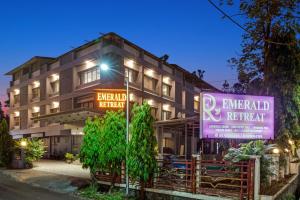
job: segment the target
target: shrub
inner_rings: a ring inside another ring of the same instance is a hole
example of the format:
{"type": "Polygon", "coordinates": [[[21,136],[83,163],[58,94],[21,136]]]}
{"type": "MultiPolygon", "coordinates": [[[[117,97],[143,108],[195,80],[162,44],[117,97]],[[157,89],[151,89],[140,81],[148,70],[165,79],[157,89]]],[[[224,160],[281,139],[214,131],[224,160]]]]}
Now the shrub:
{"type": "Polygon", "coordinates": [[[31,168],[33,166],[33,162],[38,160],[43,157],[43,156],[46,151],[45,150],[43,141],[38,139],[23,139],[19,141],[16,144],[17,149],[23,148],[25,152],[25,165],[29,168],[31,168]],[[28,144],[24,147],[22,147],[21,144],[22,141],[24,141],[28,144]]]}
{"type": "Polygon", "coordinates": [[[71,153],[66,153],[65,156],[66,161],[70,163],[72,163],[75,159],[76,161],[76,157],[71,153]]]}
{"type": "Polygon", "coordinates": [[[13,150],[14,145],[12,137],[9,133],[7,121],[4,119],[3,118],[0,124],[0,166],[7,167],[9,166],[11,161],[13,150]]]}

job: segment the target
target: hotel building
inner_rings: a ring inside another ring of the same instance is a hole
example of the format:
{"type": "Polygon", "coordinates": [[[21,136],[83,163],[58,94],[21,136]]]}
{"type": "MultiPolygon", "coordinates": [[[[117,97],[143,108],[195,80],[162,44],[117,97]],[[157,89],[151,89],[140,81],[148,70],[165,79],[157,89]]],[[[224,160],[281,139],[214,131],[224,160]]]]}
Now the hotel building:
{"type": "MultiPolygon", "coordinates": [[[[201,91],[215,91],[215,88],[179,66],[175,64],[170,64],[165,60],[156,56],[114,33],[109,33],[55,58],[35,56],[23,64],[13,69],[6,74],[12,77],[8,91],[10,102],[9,114],[10,118],[10,132],[14,139],[27,137],[43,139],[47,149],[47,157],[62,158],[66,152],[78,153],[82,139],[84,122],[89,117],[102,114],[106,111],[97,107],[95,91],[99,89],[124,89],[124,77],[113,71],[101,71],[99,65],[104,63],[128,76],[129,84],[129,98],[131,107],[135,101],[140,104],[146,100],[151,106],[153,115],[158,123],[173,122],[195,116],[199,117],[199,95],[201,91]]],[[[176,138],[170,133],[163,133],[157,128],[156,130],[161,151],[165,147],[169,147],[180,155],[185,151],[179,146],[176,138]],[[174,150],[176,145],[180,150],[174,150]]]]}

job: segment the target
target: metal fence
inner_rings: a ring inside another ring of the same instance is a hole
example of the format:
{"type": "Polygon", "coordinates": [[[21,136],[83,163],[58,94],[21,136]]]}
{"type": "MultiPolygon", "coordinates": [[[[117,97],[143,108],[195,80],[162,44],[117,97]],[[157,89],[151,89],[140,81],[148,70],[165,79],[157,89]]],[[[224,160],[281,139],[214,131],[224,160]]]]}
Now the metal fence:
{"type": "MultiPolygon", "coordinates": [[[[236,163],[222,161],[202,160],[194,158],[191,160],[157,160],[157,171],[149,183],[146,184],[148,188],[152,188],[184,192],[214,196],[228,197],[238,199],[245,199],[252,200],[254,195],[254,161],[252,160],[236,163]]],[[[99,180],[104,181],[111,182],[112,178],[111,173],[102,173],[98,172],[97,177],[99,180]]],[[[125,183],[124,175],[125,171],[124,164],[121,173],[116,179],[116,183],[125,183]]],[[[138,181],[134,184],[137,185],[138,181]]]]}

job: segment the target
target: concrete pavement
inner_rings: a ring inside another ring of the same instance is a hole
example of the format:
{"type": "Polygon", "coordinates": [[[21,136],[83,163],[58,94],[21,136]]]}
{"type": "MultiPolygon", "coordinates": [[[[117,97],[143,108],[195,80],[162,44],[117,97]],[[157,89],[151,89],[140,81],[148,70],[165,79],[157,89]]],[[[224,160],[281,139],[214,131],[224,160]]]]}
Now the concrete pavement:
{"type": "Polygon", "coordinates": [[[80,198],[67,194],[57,193],[43,188],[35,187],[31,185],[20,182],[19,182],[8,176],[0,173],[0,200],[59,200],[63,199],[64,200],[79,200],[80,198]]]}
{"type": "Polygon", "coordinates": [[[47,160],[40,160],[39,162],[35,162],[34,165],[33,170],[38,171],[57,174],[74,177],[86,179],[90,179],[90,175],[89,170],[85,169],[82,168],[82,165],[78,164],[67,164],[67,163],[63,161],[47,160]]]}

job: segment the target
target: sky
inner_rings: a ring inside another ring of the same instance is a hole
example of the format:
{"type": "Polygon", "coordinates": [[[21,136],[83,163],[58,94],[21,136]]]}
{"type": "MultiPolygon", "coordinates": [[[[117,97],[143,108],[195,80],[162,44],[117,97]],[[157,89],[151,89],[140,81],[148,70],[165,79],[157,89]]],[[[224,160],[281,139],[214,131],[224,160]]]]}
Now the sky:
{"type": "MultiPolygon", "coordinates": [[[[34,56],[43,56],[56,57],[78,46],[98,37],[100,33],[115,32],[132,42],[158,56],[166,54],[170,55],[169,63],[176,63],[191,72],[198,69],[205,70],[204,80],[220,88],[225,79],[232,83],[236,80],[236,71],[228,65],[227,60],[239,54],[242,31],[227,19],[223,19],[221,14],[206,0],[110,0],[46,0],[42,1],[24,0],[0,1],[0,99],[6,98],[6,90],[11,78],[3,75],[7,72],[23,63],[34,56]]],[[[236,8],[223,8],[230,14],[237,13],[236,8]]]]}

